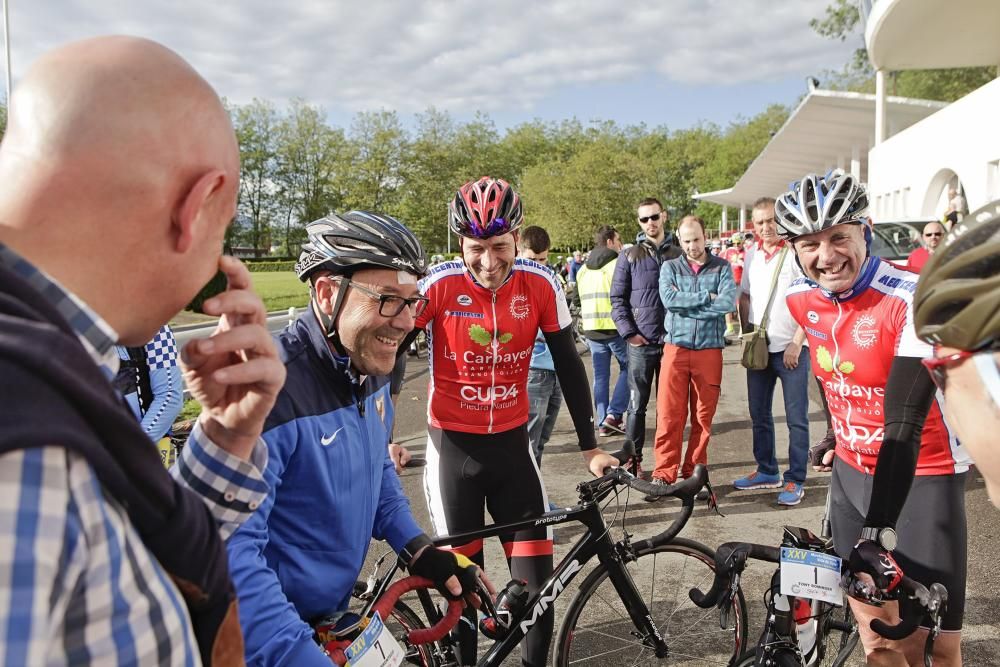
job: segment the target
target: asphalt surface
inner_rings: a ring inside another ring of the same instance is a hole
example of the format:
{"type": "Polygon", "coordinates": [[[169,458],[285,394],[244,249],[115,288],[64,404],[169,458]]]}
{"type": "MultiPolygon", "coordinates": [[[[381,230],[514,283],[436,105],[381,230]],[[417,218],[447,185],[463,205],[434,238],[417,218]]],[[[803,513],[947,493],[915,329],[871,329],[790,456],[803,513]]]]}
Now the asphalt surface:
{"type": "MultiPolygon", "coordinates": [[[[778,546],[783,525],[808,527],[818,533],[829,482],[829,473],[809,473],[803,503],[793,508],[780,508],[775,502],[777,490],[738,492],[731,487],[732,480],[753,470],[751,424],[746,406],[745,372],[740,366],[736,346],[725,350],[723,389],[715,420],[709,452],[710,473],[724,517],[717,516],[700,503],[680,536],[715,547],[726,541],[749,541],[778,546]]],[[[963,651],[966,666],[1000,665],[1000,577],[992,558],[1000,548],[1000,511],[989,503],[982,481],[974,471],[970,476],[966,498],[969,527],[968,582],[963,651]]],[[[563,407],[553,437],[545,448],[542,470],[550,500],[562,507],[576,503],[576,485],[588,477],[568,413],[563,407]]],[[[409,447],[414,456],[422,456],[426,448],[427,360],[409,356],[406,377],[397,411],[396,440],[409,447]]],[[[678,503],[668,500],[650,505],[633,492],[625,515],[628,529],[639,538],[658,533],[673,517],[678,503]]],[[[743,587],[750,614],[748,636],[751,647],[756,641],[763,625],[763,593],[774,567],[764,563],[753,563],[744,574],[743,587]]],[[[404,470],[402,480],[420,525],[430,528],[422,487],[422,469],[404,470]]],[[[487,541],[487,573],[499,588],[509,579],[499,543],[487,541]]],[[[555,526],[557,563],[584,529],[578,524],[555,526]]],[[[774,402],[779,458],[783,466],[787,460],[787,433],[779,391],[774,402]]],[[[666,664],[718,664],[710,659],[712,637],[694,642],[695,655],[666,664]]],[[[819,406],[812,401],[810,415],[812,441],[821,437],[826,427],[819,406]]],[[[557,631],[566,605],[572,597],[573,589],[556,601],[556,625],[557,631]]],[[[654,427],[653,397],[647,417],[647,448],[652,443],[654,427]]],[[[689,601],[686,608],[677,610],[678,618],[706,621],[703,614],[695,617],[689,601]]],[[[619,448],[621,439],[601,438],[601,444],[608,450],[619,448]]],[[[683,581],[684,585],[707,578],[695,573],[683,581]]],[[[372,544],[372,555],[385,552],[385,544],[372,544]]],[[[608,517],[624,507],[625,495],[621,495],[622,507],[610,506],[608,517]]],[[[863,664],[859,647],[850,664],[863,664]]],[[[704,627],[717,627],[717,616],[712,616],[704,627]]],[[[584,578],[580,575],[569,588],[575,589],[584,578]]],[[[590,355],[582,356],[590,372],[590,355]]],[[[597,662],[619,664],[611,658],[597,662]]],[[[513,657],[507,664],[519,664],[513,657]]]]}

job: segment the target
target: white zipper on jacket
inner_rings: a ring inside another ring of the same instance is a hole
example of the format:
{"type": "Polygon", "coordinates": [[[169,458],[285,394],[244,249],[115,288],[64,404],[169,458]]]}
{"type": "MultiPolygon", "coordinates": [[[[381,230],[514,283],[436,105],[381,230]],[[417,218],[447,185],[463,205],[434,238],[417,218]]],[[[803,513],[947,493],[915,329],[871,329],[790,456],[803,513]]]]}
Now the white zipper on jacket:
{"type": "Polygon", "coordinates": [[[493,326],[491,374],[491,389],[489,393],[490,408],[489,415],[488,433],[493,433],[493,429],[494,411],[496,403],[495,398],[495,370],[497,361],[499,346],[498,340],[499,334],[499,323],[496,314],[496,301],[497,295],[495,290],[491,292],[492,296],[492,306],[493,326]]]}

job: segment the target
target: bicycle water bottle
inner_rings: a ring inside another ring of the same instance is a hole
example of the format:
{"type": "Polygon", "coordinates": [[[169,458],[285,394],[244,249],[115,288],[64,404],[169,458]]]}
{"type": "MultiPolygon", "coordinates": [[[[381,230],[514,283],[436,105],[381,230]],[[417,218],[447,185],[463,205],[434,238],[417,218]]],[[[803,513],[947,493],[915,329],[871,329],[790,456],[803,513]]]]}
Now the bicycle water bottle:
{"type": "Polygon", "coordinates": [[[480,629],[484,635],[493,640],[500,638],[509,628],[512,621],[523,609],[529,598],[526,581],[515,579],[511,579],[497,597],[495,618],[484,618],[480,623],[480,629]]]}
{"type": "Polygon", "coordinates": [[[798,645],[803,657],[803,666],[810,667],[815,664],[818,654],[816,647],[816,639],[817,619],[813,617],[811,607],[807,600],[800,598],[796,598],[794,615],[798,645]]]}

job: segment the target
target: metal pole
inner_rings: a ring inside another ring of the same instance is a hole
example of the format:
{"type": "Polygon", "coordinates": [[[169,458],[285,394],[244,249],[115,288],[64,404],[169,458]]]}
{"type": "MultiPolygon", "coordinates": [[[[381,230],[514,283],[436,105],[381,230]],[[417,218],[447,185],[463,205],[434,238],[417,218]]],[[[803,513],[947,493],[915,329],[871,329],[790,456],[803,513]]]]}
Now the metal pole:
{"type": "Polygon", "coordinates": [[[9,115],[12,85],[10,36],[9,38],[9,23],[8,0],[3,0],[4,45],[5,54],[6,88],[6,102],[9,115]]]}

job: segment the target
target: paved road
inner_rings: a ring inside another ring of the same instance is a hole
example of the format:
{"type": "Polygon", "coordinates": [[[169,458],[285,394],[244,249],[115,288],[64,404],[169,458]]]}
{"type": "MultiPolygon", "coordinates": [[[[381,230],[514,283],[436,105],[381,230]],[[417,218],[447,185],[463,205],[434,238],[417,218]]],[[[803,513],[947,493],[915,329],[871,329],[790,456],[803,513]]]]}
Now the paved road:
{"type": "MultiPolygon", "coordinates": [[[[750,421],[746,409],[745,372],[739,365],[736,348],[726,349],[723,388],[709,453],[712,476],[725,517],[719,517],[701,507],[681,535],[714,547],[725,541],[739,540],[778,544],[783,524],[818,529],[829,482],[829,474],[811,474],[807,481],[805,500],[796,508],[780,508],[774,503],[775,491],[734,492],[730,481],[752,469],[750,421]]],[[[966,666],[1000,665],[1000,577],[991,557],[1000,547],[1000,512],[989,504],[982,481],[974,473],[966,495],[970,535],[969,577],[964,649],[966,666]]],[[[567,412],[563,409],[552,440],[546,448],[542,469],[550,498],[559,505],[574,505],[576,484],[587,476],[567,412]]],[[[425,450],[425,423],[427,392],[427,360],[410,358],[398,412],[397,436],[419,456],[425,450]]],[[[653,534],[672,517],[674,508],[668,501],[650,505],[633,495],[625,517],[630,530],[640,537],[653,534]]],[[[749,637],[755,642],[762,624],[762,593],[773,571],[763,563],[749,567],[744,582],[747,602],[751,610],[749,637]]],[[[404,471],[403,481],[421,525],[429,526],[423,497],[420,470],[404,471]]],[[[501,587],[508,579],[501,549],[496,543],[487,546],[488,570],[493,581],[501,587]]],[[[555,529],[563,543],[556,546],[556,559],[563,557],[583,527],[566,524],[555,529]]],[[[779,452],[788,450],[780,399],[775,402],[779,452]]],[[[811,417],[813,440],[821,436],[822,415],[813,403],[811,417]]],[[[557,628],[570,595],[563,595],[557,608],[557,628]]],[[[650,410],[647,442],[652,442],[653,418],[650,410]]],[[[621,443],[603,439],[609,449],[621,443]]],[[[382,553],[384,545],[373,545],[373,552],[382,553]]],[[[694,660],[689,664],[714,664],[709,661],[694,660]]],[[[590,367],[588,355],[583,358],[590,367]]]]}

